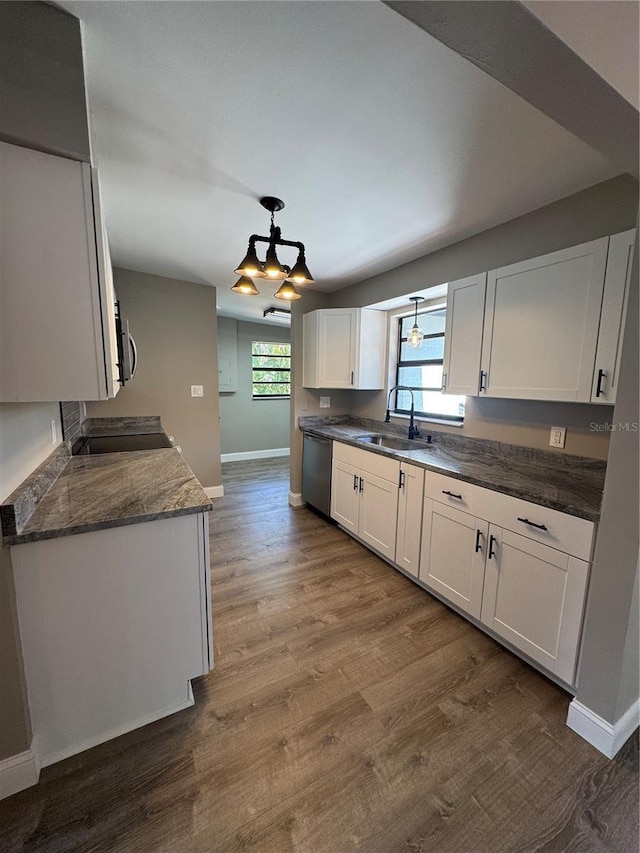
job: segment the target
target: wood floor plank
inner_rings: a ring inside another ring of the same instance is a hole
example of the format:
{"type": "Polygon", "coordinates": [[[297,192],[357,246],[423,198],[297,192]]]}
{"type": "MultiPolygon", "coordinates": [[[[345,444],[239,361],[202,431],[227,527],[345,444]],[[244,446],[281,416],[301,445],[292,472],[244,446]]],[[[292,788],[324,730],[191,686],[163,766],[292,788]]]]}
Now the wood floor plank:
{"type": "Polygon", "coordinates": [[[635,853],[638,849],[638,744],[636,735],[610,762],[565,726],[570,696],[316,513],[288,506],[288,459],[266,459],[223,464],[225,498],[215,500],[211,518],[212,596],[216,669],[193,683],[195,706],[43,770],[40,784],[0,803],[0,853],[420,853],[635,853]]]}

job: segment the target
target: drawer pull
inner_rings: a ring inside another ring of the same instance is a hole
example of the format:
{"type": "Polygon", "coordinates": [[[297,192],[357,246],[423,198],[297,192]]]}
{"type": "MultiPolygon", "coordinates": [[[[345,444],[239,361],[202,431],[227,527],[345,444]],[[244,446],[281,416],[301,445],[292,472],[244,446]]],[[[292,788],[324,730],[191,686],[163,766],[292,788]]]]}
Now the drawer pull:
{"type": "Polygon", "coordinates": [[[354,474],[354,479],[353,488],[355,492],[358,488],[358,475],[356,474],[354,474]]]}
{"type": "Polygon", "coordinates": [[[364,488],[364,481],[362,477],[360,477],[359,480],[359,492],[363,492],[364,488]]]}
{"type": "Polygon", "coordinates": [[[606,375],[606,371],[599,369],[598,374],[596,394],[596,399],[602,395],[603,395],[602,384],[603,379],[606,375]]]}
{"type": "Polygon", "coordinates": [[[495,556],[494,545],[497,541],[496,537],[492,536],[491,534],[489,541],[489,546],[488,559],[492,559],[495,556]]]}
{"type": "Polygon", "coordinates": [[[481,541],[482,535],[481,531],[478,528],[477,531],[476,536],[475,553],[477,553],[482,550],[481,545],[481,541]]]}
{"type": "Polygon", "coordinates": [[[517,520],[523,523],[544,531],[548,530],[547,526],[543,524],[538,524],[527,519],[518,517],[517,520]]]}
{"type": "Polygon", "coordinates": [[[482,392],[487,390],[486,385],[487,378],[487,374],[486,371],[482,370],[480,372],[480,377],[479,390],[482,392]]]}
{"type": "Polygon", "coordinates": [[[453,493],[451,491],[447,490],[442,490],[442,493],[451,497],[455,498],[459,500],[463,500],[462,495],[453,493]]]}

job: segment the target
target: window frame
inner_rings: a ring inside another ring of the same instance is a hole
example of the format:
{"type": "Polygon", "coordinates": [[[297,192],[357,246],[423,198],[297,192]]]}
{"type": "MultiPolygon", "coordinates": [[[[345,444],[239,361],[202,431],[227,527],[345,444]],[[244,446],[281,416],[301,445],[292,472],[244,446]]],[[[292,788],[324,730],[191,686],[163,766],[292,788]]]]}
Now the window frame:
{"type": "MultiPolygon", "coordinates": [[[[402,346],[408,339],[402,336],[403,320],[416,315],[404,314],[396,317],[397,327],[397,348],[394,375],[394,385],[401,385],[399,377],[401,367],[419,367],[435,365],[441,365],[444,369],[444,347],[445,331],[435,333],[425,334],[423,340],[438,338],[443,338],[443,357],[439,359],[429,359],[402,361],[402,346]]],[[[414,413],[416,417],[462,426],[464,422],[465,415],[451,415],[433,412],[427,412],[415,409],[414,413]]],[[[446,319],[447,303],[431,306],[418,312],[418,317],[444,310],[446,319]]],[[[391,412],[396,415],[410,416],[410,409],[398,408],[398,392],[397,389],[394,393],[394,407],[391,412]]],[[[442,392],[442,385],[438,388],[404,385],[413,391],[442,392]]]]}
{"type": "Polygon", "coordinates": [[[285,341],[252,340],[251,347],[252,392],[252,400],[291,400],[291,341],[285,341]],[[257,382],[253,379],[256,371],[263,372],[270,369],[263,367],[255,367],[253,364],[254,357],[263,357],[284,358],[288,359],[289,364],[289,368],[270,368],[280,373],[287,373],[289,378],[287,382],[275,382],[271,383],[257,382]],[[267,385],[270,384],[285,384],[289,386],[289,392],[286,394],[256,394],[255,389],[256,385],[267,385]],[[275,354],[268,355],[254,352],[254,347],[256,344],[280,346],[284,346],[289,348],[289,355],[275,354]]]}

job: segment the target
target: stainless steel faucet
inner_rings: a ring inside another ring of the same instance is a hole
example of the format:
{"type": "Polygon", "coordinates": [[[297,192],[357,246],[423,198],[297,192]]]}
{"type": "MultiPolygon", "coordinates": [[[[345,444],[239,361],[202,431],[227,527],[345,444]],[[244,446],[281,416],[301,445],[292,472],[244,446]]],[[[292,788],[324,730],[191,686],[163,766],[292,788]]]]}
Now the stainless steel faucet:
{"type": "Polygon", "coordinates": [[[414,424],[414,414],[415,410],[414,403],[414,397],[413,390],[407,386],[395,385],[389,391],[386,410],[385,423],[390,423],[390,400],[392,392],[399,390],[404,390],[410,392],[412,402],[410,412],[410,418],[408,432],[408,438],[412,439],[420,437],[419,429],[414,424]]]}

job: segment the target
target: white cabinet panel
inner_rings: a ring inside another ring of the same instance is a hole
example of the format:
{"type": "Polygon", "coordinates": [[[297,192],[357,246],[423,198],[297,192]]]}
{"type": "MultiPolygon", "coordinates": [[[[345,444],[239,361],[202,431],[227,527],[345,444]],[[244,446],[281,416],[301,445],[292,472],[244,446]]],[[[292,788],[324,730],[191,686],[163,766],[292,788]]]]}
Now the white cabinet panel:
{"type": "Polygon", "coordinates": [[[106,399],[117,391],[113,374],[115,357],[113,347],[115,341],[112,285],[105,265],[108,259],[103,225],[99,216],[99,189],[93,186],[90,165],[0,142],[0,401],[11,402],[106,399]]]}
{"type": "Polygon", "coordinates": [[[480,618],[484,580],[485,553],[488,524],[463,512],[427,499],[425,505],[419,579],[475,618],[480,618]]]}
{"type": "Polygon", "coordinates": [[[624,326],[631,274],[635,239],[635,228],[625,232],[614,235],[610,238],[597,349],[593,380],[591,402],[610,405],[615,404],[617,388],[624,326]]]}
{"type": "Polygon", "coordinates": [[[425,470],[402,462],[400,466],[400,485],[398,495],[398,512],[395,563],[417,578],[419,571],[420,549],[422,526],[422,513],[424,480],[425,470]]]}
{"type": "Polygon", "coordinates": [[[192,704],[189,680],[208,672],[212,664],[209,568],[207,564],[208,520],[206,514],[193,514],[15,546],[12,551],[18,617],[34,741],[40,762],[45,766],[192,704]]]}
{"type": "Polygon", "coordinates": [[[360,308],[321,309],[306,313],[303,317],[303,386],[309,388],[383,389],[384,385],[384,358],[386,343],[386,313],[376,310],[360,308]]]}
{"type": "Polygon", "coordinates": [[[395,555],[398,500],[399,463],[381,455],[354,448],[335,441],[333,447],[331,497],[331,517],[347,530],[360,538],[373,549],[392,560],[395,555]]]}
{"type": "Polygon", "coordinates": [[[486,561],[485,587],[482,605],[482,623],[569,684],[573,683],[589,568],[587,563],[513,533],[491,525],[489,533],[493,540],[492,557],[486,561]]]}
{"type": "Polygon", "coordinates": [[[447,298],[444,358],[443,369],[443,392],[452,394],[475,396],[479,391],[480,369],[487,273],[448,283],[447,298]]]}
{"type": "Polygon", "coordinates": [[[546,400],[586,401],[590,399],[606,261],[608,237],[599,240],[488,272],[482,358],[483,384],[480,389],[486,396],[546,400]]]}
{"type": "Polygon", "coordinates": [[[334,457],[332,464],[331,503],[331,517],[347,530],[354,533],[358,532],[360,497],[359,490],[360,470],[353,466],[334,457]]]}
{"type": "Polygon", "coordinates": [[[397,482],[391,482],[363,471],[363,478],[360,506],[359,525],[359,536],[365,543],[384,556],[393,559],[395,555],[397,519],[398,489],[397,482]]]}

